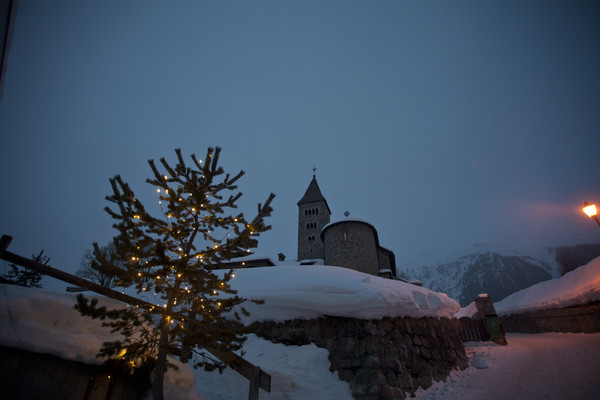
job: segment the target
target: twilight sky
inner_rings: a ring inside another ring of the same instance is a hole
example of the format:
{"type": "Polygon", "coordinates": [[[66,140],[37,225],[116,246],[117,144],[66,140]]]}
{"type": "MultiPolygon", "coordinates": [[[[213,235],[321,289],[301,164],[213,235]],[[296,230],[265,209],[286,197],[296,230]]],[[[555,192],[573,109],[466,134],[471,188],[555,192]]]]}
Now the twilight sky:
{"type": "Polygon", "coordinates": [[[147,205],[157,198],[145,180],[151,173],[146,160],[163,157],[175,161],[174,148],[203,157],[208,146],[223,146],[222,165],[228,172],[247,171],[239,186],[244,195],[239,208],[251,217],[270,192],[276,193],[271,230],[261,237],[258,253],[275,258],[280,251],[295,259],[297,236],[297,204],[317,167],[317,180],[337,221],[347,209],[353,217],[368,220],[377,228],[381,245],[395,251],[398,268],[427,261],[426,254],[442,257],[483,249],[517,249],[600,241],[600,228],[580,212],[583,201],[600,202],[600,4],[596,1],[224,1],[20,1],[0,110],[2,193],[0,200],[0,233],[15,236],[9,250],[27,256],[44,248],[55,267],[73,272],[94,240],[106,244],[115,233],[104,210],[110,177],[120,173],[147,205]]]}

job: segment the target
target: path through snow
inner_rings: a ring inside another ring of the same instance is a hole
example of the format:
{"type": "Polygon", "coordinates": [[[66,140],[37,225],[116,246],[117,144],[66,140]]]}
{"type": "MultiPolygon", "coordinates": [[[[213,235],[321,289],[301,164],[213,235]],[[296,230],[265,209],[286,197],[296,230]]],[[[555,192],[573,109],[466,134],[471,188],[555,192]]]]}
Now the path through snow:
{"type": "Polygon", "coordinates": [[[464,371],[454,371],[445,383],[439,382],[426,390],[418,390],[417,399],[504,400],[508,399],[551,400],[575,399],[579,400],[598,399],[600,395],[600,333],[590,334],[575,334],[555,333],[533,334],[509,333],[507,336],[508,346],[499,346],[489,343],[467,343],[466,347],[472,366],[464,371]]]}

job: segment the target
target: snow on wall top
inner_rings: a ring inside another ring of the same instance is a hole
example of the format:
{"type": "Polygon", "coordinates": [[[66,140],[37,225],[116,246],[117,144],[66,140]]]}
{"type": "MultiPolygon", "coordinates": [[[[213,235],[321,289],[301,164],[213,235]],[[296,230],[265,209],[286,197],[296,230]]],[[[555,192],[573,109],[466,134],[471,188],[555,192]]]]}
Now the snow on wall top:
{"type": "Polygon", "coordinates": [[[516,314],[531,311],[566,307],[585,304],[589,302],[600,300],[600,257],[599,257],[559,278],[541,282],[523,290],[516,292],[495,304],[496,311],[500,315],[516,314]]]}
{"type": "MultiPolygon", "coordinates": [[[[101,327],[101,321],[81,316],[73,307],[76,302],[76,295],[51,292],[42,289],[28,288],[11,285],[0,285],[0,343],[5,346],[24,349],[35,352],[52,354],[63,358],[91,364],[98,364],[103,362],[95,357],[104,341],[115,340],[120,337],[116,334],[111,334],[109,328],[101,327]]],[[[100,304],[112,308],[121,308],[125,305],[117,301],[98,296],[100,304]]],[[[88,292],[85,297],[90,297],[88,292]]]]}
{"type": "MultiPolygon", "coordinates": [[[[73,307],[76,301],[76,295],[69,293],[58,293],[39,289],[0,284],[0,345],[46,354],[50,354],[66,359],[92,364],[101,364],[104,360],[95,357],[104,341],[119,340],[120,334],[110,334],[110,328],[102,327],[102,321],[81,316],[73,307]]],[[[178,370],[169,369],[165,375],[164,388],[165,399],[192,399],[195,394],[193,373],[190,365],[184,365],[169,355],[169,362],[176,365],[178,370]]],[[[100,305],[105,305],[109,308],[122,308],[124,303],[97,295],[100,305]]],[[[86,293],[86,297],[92,297],[91,293],[86,293]]]]}
{"type": "Polygon", "coordinates": [[[473,318],[473,317],[478,311],[477,307],[475,302],[471,302],[468,306],[462,308],[456,313],[455,317],[458,319],[465,317],[469,318],[473,318]]]}
{"type": "Polygon", "coordinates": [[[279,321],[317,318],[321,316],[334,316],[364,319],[380,319],[384,317],[422,317],[453,318],[460,307],[458,303],[446,295],[400,281],[383,278],[340,267],[330,266],[289,266],[245,269],[240,269],[235,272],[236,277],[229,283],[241,297],[265,300],[264,305],[246,304],[245,308],[252,314],[244,320],[244,324],[264,320],[279,321]]]}
{"type": "MultiPolygon", "coordinates": [[[[238,269],[230,284],[242,297],[265,300],[265,305],[244,304],[252,316],[245,318],[244,323],[263,320],[280,321],[299,318],[315,318],[326,315],[367,319],[402,316],[418,318],[423,317],[452,318],[460,307],[458,303],[444,294],[438,293],[400,281],[386,279],[339,267],[325,266],[289,266],[238,269]]],[[[63,358],[89,363],[100,363],[94,356],[104,341],[115,340],[117,335],[111,334],[108,329],[101,326],[101,321],[81,316],[73,307],[76,302],[76,295],[69,293],[57,293],[45,290],[0,284],[0,344],[10,347],[21,348],[36,352],[53,354],[63,358]]],[[[124,303],[88,292],[85,297],[97,297],[100,304],[112,308],[122,308],[124,303]]]]}

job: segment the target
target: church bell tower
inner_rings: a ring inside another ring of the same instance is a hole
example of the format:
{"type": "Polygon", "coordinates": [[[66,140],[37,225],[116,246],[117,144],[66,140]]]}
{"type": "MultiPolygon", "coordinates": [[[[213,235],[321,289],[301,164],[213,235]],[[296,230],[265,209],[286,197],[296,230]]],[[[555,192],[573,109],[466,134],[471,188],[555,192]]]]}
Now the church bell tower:
{"type": "Polygon", "coordinates": [[[298,261],[308,259],[325,259],[324,246],[320,236],[323,227],[329,223],[331,212],[326,200],[322,194],[316,179],[314,175],[304,195],[298,202],[298,261]]]}

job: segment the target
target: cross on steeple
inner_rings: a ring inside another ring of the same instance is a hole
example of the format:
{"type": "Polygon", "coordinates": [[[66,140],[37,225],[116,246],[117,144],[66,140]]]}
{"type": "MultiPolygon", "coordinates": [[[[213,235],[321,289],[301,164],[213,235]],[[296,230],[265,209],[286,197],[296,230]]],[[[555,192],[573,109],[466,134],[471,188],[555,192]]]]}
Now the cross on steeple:
{"type": "Polygon", "coordinates": [[[312,171],[313,169],[313,176],[316,176],[316,170],[317,170],[315,166],[314,165],[312,171]]]}

